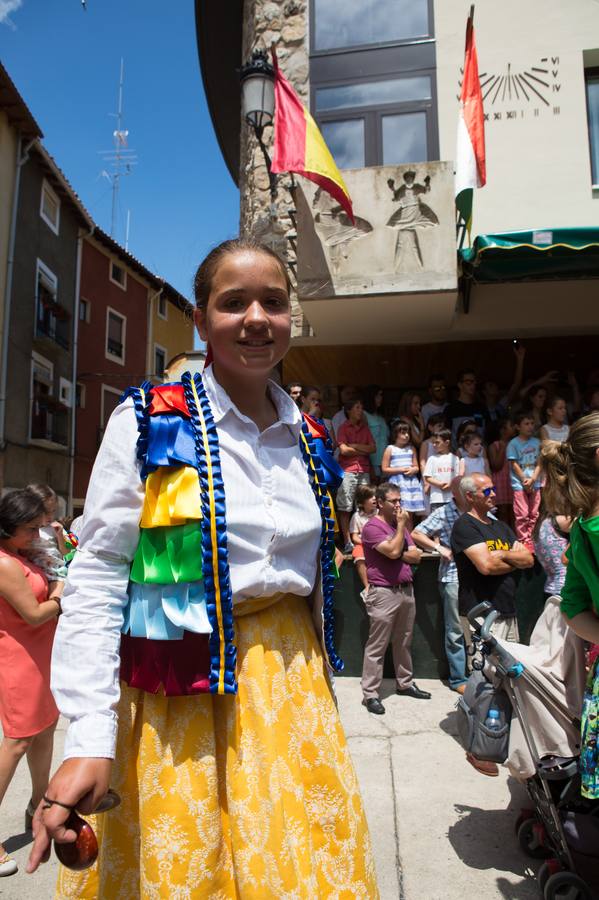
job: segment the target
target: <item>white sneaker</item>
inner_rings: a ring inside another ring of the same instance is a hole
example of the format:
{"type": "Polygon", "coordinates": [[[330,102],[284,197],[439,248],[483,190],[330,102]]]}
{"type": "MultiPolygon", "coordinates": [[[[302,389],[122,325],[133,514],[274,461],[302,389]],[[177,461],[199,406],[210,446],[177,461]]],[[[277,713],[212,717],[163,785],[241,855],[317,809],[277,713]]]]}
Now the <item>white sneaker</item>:
{"type": "Polygon", "coordinates": [[[16,861],[6,854],[4,854],[0,859],[0,877],[5,877],[13,875],[18,872],[18,865],[16,861]]]}

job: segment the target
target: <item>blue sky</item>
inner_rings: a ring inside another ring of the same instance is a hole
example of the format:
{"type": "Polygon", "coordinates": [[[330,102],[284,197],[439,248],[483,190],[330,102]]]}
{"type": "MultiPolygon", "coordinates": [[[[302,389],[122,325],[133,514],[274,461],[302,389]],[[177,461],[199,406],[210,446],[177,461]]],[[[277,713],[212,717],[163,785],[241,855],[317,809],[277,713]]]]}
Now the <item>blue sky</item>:
{"type": "Polygon", "coordinates": [[[151,270],[165,278],[189,298],[194,269],[211,246],[238,233],[239,194],[225,166],[215,138],[203,90],[196,45],[194,0],[87,0],[85,11],[80,0],[0,0],[0,58],[43,131],[45,144],[99,225],[110,232],[111,212],[111,184],[100,174],[107,166],[98,151],[111,149],[117,105],[120,58],[125,64],[124,123],[129,132],[129,146],[137,151],[139,161],[132,174],[121,181],[116,239],[124,243],[127,210],[131,211],[129,250],[151,270]]]}

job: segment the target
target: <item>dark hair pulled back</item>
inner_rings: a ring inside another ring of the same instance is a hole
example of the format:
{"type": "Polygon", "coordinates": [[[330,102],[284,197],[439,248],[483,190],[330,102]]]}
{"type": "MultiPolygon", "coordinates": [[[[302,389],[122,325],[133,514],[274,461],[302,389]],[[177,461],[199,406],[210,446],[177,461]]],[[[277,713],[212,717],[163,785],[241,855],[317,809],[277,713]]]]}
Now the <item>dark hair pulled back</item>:
{"type": "Polygon", "coordinates": [[[13,535],[18,526],[25,524],[45,514],[44,500],[36,493],[27,488],[8,490],[0,499],[0,538],[5,538],[13,535]]]}
{"type": "Polygon", "coordinates": [[[250,251],[263,254],[272,258],[278,265],[285,280],[288,292],[291,292],[291,283],[285,263],[276,251],[254,238],[248,237],[241,237],[233,239],[226,240],[211,250],[199,266],[194,277],[193,285],[196,307],[204,310],[207,306],[215,273],[222,260],[226,255],[250,251]]]}

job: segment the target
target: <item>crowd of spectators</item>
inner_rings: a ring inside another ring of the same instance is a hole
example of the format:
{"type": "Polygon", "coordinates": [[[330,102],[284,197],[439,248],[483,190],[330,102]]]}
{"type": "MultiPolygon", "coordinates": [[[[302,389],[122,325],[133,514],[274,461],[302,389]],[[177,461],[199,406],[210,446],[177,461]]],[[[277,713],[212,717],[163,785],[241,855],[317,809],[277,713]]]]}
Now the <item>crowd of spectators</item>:
{"type": "MultiPolygon", "coordinates": [[[[321,393],[319,388],[294,385],[296,401],[302,411],[327,427],[344,478],[334,498],[339,523],[340,549],[353,558],[370,622],[362,677],[363,701],[371,713],[385,713],[378,694],[386,645],[393,648],[398,693],[425,699],[423,692],[413,686],[409,650],[413,624],[410,567],[417,564],[420,551],[439,554],[438,582],[443,605],[450,688],[462,694],[468,674],[466,649],[470,633],[465,616],[481,599],[490,599],[500,613],[497,635],[511,641],[519,639],[515,610],[516,570],[534,565],[535,554],[546,573],[546,596],[559,593],[566,573],[562,558],[571,524],[569,517],[543,511],[541,449],[549,441],[566,442],[571,424],[584,413],[599,409],[599,377],[588,384],[583,395],[574,374],[551,371],[526,383],[524,379],[525,347],[515,344],[513,383],[504,391],[494,379],[479,380],[473,369],[462,369],[452,392],[441,372],[431,375],[426,391],[408,390],[390,416],[384,388],[373,384],[362,390],[347,384],[339,389],[340,408],[329,419],[323,418],[321,393]]],[[[495,774],[494,766],[482,766],[473,758],[471,763],[488,775],[495,774]]]]}

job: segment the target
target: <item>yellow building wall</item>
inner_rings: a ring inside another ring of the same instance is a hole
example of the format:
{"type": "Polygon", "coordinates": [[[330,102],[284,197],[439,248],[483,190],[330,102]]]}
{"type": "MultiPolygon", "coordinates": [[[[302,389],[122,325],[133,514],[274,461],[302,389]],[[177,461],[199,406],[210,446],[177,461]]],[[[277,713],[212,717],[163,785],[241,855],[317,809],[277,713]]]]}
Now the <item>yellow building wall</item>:
{"type": "Polygon", "coordinates": [[[159,305],[159,296],[152,296],[151,301],[148,358],[148,370],[151,376],[155,376],[154,356],[155,344],[165,349],[165,363],[168,364],[169,360],[179,353],[192,350],[194,345],[194,338],[193,323],[190,317],[169,301],[166,302],[166,320],[158,315],[159,305]]]}
{"type": "Polygon", "coordinates": [[[16,132],[9,122],[5,112],[0,110],[0,254],[0,346],[4,325],[4,310],[11,216],[12,211],[18,141],[16,132]]]}

